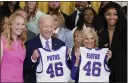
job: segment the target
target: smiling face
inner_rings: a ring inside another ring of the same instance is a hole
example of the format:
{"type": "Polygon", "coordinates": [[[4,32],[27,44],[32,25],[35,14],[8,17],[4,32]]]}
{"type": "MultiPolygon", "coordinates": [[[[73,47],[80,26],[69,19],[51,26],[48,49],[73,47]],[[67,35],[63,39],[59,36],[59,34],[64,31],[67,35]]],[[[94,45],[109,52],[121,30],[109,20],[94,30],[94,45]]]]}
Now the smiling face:
{"type": "Polygon", "coordinates": [[[82,42],[84,47],[89,48],[94,48],[95,46],[95,39],[91,33],[88,33],[83,40],[83,42],[82,42]]]}
{"type": "Polygon", "coordinates": [[[118,19],[117,12],[115,8],[111,8],[107,10],[105,14],[105,16],[108,26],[115,26],[117,22],[118,19]]]}
{"type": "Polygon", "coordinates": [[[53,17],[49,16],[45,16],[47,17],[41,17],[39,21],[39,27],[41,35],[41,36],[47,40],[48,39],[53,35],[54,27],[55,29],[54,21],[53,17]]]}
{"type": "Polygon", "coordinates": [[[25,22],[23,18],[18,16],[17,16],[11,25],[11,30],[13,35],[17,35],[17,36],[21,35],[23,31],[25,28],[25,22]]]}
{"type": "Polygon", "coordinates": [[[91,24],[93,20],[94,16],[94,14],[92,10],[90,9],[88,9],[84,11],[84,19],[87,24],[91,24]]]}
{"type": "Polygon", "coordinates": [[[36,5],[36,2],[30,1],[28,1],[27,4],[30,9],[34,9],[36,5]]]}

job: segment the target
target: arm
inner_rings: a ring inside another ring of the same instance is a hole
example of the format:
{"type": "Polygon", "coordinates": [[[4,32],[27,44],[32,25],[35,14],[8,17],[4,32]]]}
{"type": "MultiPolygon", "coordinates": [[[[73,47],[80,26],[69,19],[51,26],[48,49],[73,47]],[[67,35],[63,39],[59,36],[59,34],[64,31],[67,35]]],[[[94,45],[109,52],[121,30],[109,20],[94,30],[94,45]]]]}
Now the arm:
{"type": "Polygon", "coordinates": [[[3,51],[3,43],[1,39],[1,61],[2,63],[3,51]]]}
{"type": "Polygon", "coordinates": [[[78,48],[75,53],[76,54],[72,54],[72,64],[71,77],[73,80],[77,80],[79,76],[78,74],[79,72],[80,58],[80,52],[78,48]]]}
{"type": "Polygon", "coordinates": [[[31,49],[31,48],[27,43],[26,46],[26,50],[27,48],[26,57],[24,61],[24,65],[23,68],[24,76],[28,75],[28,74],[33,72],[34,70],[35,72],[37,62],[35,60],[37,59],[33,59],[35,62],[32,61],[32,56],[34,53],[31,49]]]}
{"type": "Polygon", "coordinates": [[[109,49],[106,54],[107,56],[107,63],[109,61],[112,56],[112,53],[109,49]]]}

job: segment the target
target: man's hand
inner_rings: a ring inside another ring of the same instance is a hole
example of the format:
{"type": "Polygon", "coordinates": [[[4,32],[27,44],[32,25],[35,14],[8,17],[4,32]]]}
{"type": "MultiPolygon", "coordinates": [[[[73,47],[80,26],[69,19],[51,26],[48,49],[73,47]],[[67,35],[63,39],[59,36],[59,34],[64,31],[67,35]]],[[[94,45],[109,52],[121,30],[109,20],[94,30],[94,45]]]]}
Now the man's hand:
{"type": "Polygon", "coordinates": [[[36,61],[39,56],[39,54],[37,50],[34,50],[32,57],[32,59],[36,61]]]}

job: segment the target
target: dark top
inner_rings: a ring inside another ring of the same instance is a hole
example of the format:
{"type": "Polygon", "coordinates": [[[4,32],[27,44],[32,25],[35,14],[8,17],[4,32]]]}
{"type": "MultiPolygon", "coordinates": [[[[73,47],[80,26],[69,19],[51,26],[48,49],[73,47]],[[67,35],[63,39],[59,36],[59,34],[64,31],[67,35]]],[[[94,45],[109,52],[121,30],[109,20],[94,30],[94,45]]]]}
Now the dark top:
{"type": "Polygon", "coordinates": [[[5,16],[8,17],[14,12],[18,9],[20,9],[19,2],[17,2],[12,13],[11,12],[8,5],[8,2],[4,2],[4,3],[1,7],[1,13],[3,16],[4,18],[5,16]]]}
{"type": "Polygon", "coordinates": [[[104,30],[104,31],[100,33],[99,38],[99,47],[102,48],[109,48],[112,52],[112,57],[109,61],[109,63],[108,61],[111,71],[111,73],[109,78],[110,82],[127,82],[127,73],[126,75],[127,69],[127,64],[126,66],[127,62],[127,54],[126,56],[127,52],[127,46],[126,48],[127,44],[127,39],[126,41],[127,37],[126,39],[127,35],[125,30],[125,32],[123,32],[122,36],[120,35],[116,29],[115,29],[112,40],[111,46],[110,48],[109,38],[109,34],[107,29],[104,30]]]}
{"type": "Polygon", "coordinates": [[[80,12],[79,16],[76,26],[75,25],[76,18],[77,14],[77,11],[75,11],[69,16],[68,21],[68,23],[67,28],[71,30],[72,30],[78,25],[81,23],[81,14],[80,12]]]}

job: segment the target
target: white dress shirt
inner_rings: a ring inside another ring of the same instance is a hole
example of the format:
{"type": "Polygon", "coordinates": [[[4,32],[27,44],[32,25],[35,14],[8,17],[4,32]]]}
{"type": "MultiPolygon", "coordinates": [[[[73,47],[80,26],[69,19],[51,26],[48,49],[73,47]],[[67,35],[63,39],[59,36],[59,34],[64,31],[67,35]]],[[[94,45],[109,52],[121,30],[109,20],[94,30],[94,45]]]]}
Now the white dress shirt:
{"type": "Polygon", "coordinates": [[[59,26],[55,31],[54,29],[54,33],[57,34],[59,32],[60,28],[59,26]]]}
{"type": "Polygon", "coordinates": [[[77,13],[75,21],[75,26],[77,23],[80,15],[78,14],[82,13],[78,10],[77,9],[77,13]]]}
{"type": "Polygon", "coordinates": [[[52,50],[52,41],[50,37],[48,40],[44,39],[41,35],[39,35],[40,41],[41,39],[41,43],[44,49],[46,45],[46,41],[49,41],[50,50],[52,50]]]}

